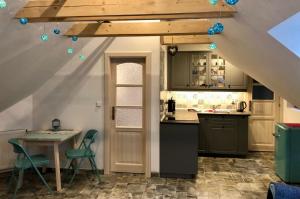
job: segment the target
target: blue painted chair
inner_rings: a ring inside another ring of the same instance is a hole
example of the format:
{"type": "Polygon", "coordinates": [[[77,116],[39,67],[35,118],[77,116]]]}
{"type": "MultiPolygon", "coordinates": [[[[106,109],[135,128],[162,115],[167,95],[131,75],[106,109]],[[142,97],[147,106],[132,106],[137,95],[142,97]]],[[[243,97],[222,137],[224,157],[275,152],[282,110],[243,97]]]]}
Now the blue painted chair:
{"type": "Polygon", "coordinates": [[[267,199],[299,199],[300,197],[300,187],[296,186],[293,186],[282,183],[277,183],[271,182],[269,186],[267,197],[267,199]]]}
{"type": "Polygon", "coordinates": [[[17,192],[20,187],[21,182],[24,171],[31,168],[36,172],[43,183],[51,194],[53,193],[51,189],[39,171],[37,167],[40,167],[45,166],[49,164],[49,160],[46,156],[42,155],[36,155],[30,156],[23,147],[19,143],[17,139],[11,139],[7,142],[9,143],[13,146],[14,152],[17,153],[17,157],[14,168],[12,172],[12,175],[9,181],[9,191],[11,187],[14,180],[16,181],[16,186],[14,192],[13,199],[17,198],[16,197],[17,192]],[[18,174],[18,178],[16,178],[16,173],[18,174]]]}
{"type": "Polygon", "coordinates": [[[91,129],[87,132],[82,141],[78,149],[73,149],[66,151],[65,156],[66,154],[67,159],[71,160],[71,162],[69,168],[70,170],[72,167],[73,173],[73,174],[69,182],[70,186],[71,185],[75,177],[76,173],[78,173],[81,165],[82,164],[84,159],[88,159],[90,163],[91,167],[93,171],[96,175],[98,179],[99,183],[100,181],[100,177],[99,172],[96,165],[95,158],[96,153],[92,151],[91,146],[95,141],[96,136],[98,132],[99,131],[91,129]],[[75,162],[75,161],[79,159],[80,159],[79,163],[75,162]]]}

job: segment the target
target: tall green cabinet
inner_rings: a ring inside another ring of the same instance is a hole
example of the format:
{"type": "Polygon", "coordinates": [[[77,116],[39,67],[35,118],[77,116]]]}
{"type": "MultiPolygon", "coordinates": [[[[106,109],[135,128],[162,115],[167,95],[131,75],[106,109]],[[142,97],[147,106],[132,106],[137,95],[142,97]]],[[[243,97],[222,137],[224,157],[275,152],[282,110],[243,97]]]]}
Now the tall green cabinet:
{"type": "Polygon", "coordinates": [[[276,131],[274,135],[275,137],[275,166],[276,174],[284,181],[288,183],[300,183],[300,124],[276,124],[276,131]]]}

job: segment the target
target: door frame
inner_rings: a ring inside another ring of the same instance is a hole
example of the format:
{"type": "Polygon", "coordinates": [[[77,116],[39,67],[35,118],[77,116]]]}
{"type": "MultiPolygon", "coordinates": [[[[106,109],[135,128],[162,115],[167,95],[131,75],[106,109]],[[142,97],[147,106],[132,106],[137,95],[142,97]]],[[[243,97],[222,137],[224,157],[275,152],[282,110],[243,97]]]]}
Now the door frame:
{"type": "MultiPolygon", "coordinates": [[[[268,102],[272,101],[274,104],[273,103],[274,111],[274,120],[274,124],[277,124],[275,123],[280,122],[280,110],[281,102],[280,98],[275,91],[271,91],[274,93],[274,99],[272,100],[254,100],[252,99],[253,95],[253,78],[249,77],[248,82],[248,91],[249,111],[252,112],[253,101],[268,102]]],[[[250,137],[251,131],[251,125],[253,120],[268,120],[268,118],[266,118],[263,116],[255,116],[257,117],[253,119],[252,117],[254,116],[250,115],[248,122],[249,123],[248,130],[248,147],[249,151],[274,151],[275,147],[275,139],[274,137],[273,146],[268,146],[252,145],[250,137]]]]}
{"type": "Polygon", "coordinates": [[[104,125],[104,174],[111,174],[111,160],[110,156],[111,150],[111,134],[110,129],[111,131],[112,106],[111,102],[112,94],[111,89],[112,85],[111,76],[111,58],[145,58],[145,90],[146,88],[145,95],[145,119],[144,117],[145,125],[145,177],[151,177],[151,58],[152,52],[105,52],[105,71],[104,76],[105,80],[104,113],[105,120],[104,125]]]}

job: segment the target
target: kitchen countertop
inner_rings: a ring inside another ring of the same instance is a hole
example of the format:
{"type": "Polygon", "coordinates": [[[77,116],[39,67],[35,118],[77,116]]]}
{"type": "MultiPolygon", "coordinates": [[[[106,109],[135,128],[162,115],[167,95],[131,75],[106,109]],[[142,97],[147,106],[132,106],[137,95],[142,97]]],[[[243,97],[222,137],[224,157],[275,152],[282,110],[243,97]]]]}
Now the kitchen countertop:
{"type": "Polygon", "coordinates": [[[233,111],[235,112],[197,112],[197,114],[208,115],[230,115],[245,116],[250,116],[251,114],[251,112],[239,112],[233,111]]]}
{"type": "Polygon", "coordinates": [[[177,110],[173,116],[176,118],[173,120],[168,120],[166,115],[161,119],[161,123],[168,123],[172,124],[176,123],[181,124],[199,124],[199,120],[198,117],[197,112],[193,112],[185,110],[177,110]]]}

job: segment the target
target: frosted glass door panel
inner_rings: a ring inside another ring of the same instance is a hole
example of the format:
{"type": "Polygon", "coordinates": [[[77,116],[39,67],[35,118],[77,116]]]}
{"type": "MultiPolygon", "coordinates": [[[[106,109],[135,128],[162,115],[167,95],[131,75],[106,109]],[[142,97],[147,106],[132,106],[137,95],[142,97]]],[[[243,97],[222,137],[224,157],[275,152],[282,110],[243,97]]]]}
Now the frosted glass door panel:
{"type": "Polygon", "coordinates": [[[143,88],[141,87],[117,87],[117,94],[116,105],[119,106],[142,106],[143,104],[143,88]]]}
{"type": "Polygon", "coordinates": [[[125,84],[142,85],[143,83],[143,66],[139,64],[133,63],[125,63],[117,65],[117,84],[125,84]]]}
{"type": "Polygon", "coordinates": [[[116,127],[119,128],[142,128],[143,126],[143,109],[137,109],[121,108],[117,108],[116,111],[116,127]]]}

